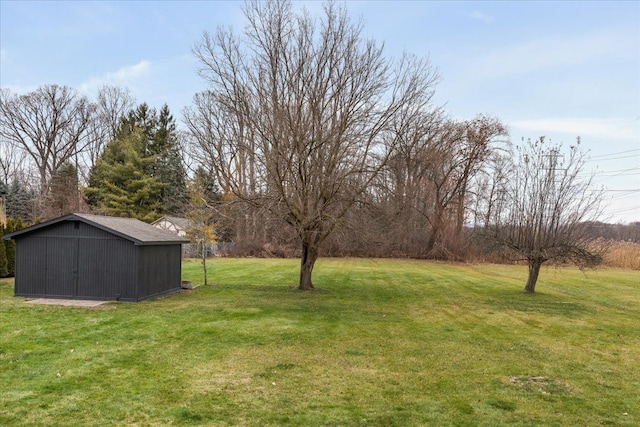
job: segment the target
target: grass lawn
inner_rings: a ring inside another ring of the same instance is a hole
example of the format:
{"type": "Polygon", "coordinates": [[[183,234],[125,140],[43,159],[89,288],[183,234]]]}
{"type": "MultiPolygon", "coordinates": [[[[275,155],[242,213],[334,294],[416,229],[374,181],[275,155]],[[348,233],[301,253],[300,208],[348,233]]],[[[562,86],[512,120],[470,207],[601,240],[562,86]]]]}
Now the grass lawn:
{"type": "MultiPolygon", "coordinates": [[[[12,280],[0,283],[0,426],[218,425],[223,426],[588,426],[640,426],[640,271],[606,269],[584,274],[572,268],[542,268],[536,295],[523,294],[527,267],[487,265],[457,265],[405,260],[320,259],[314,274],[316,292],[291,290],[298,276],[297,260],[219,259],[210,261],[210,286],[142,303],[111,303],[96,309],[28,305],[13,296],[12,280]]],[[[185,279],[200,283],[201,269],[196,261],[186,261],[182,272],[185,279]]]]}

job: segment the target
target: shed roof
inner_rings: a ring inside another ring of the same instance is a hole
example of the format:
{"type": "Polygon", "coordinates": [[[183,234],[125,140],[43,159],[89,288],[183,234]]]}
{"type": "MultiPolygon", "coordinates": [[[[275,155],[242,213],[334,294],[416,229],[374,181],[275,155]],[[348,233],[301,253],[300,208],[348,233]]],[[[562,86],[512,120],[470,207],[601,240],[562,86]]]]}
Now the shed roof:
{"type": "Polygon", "coordinates": [[[93,226],[119,236],[133,242],[137,245],[151,245],[164,244],[187,243],[189,240],[179,237],[175,234],[158,228],[134,218],[126,218],[77,213],[67,215],[57,218],[8,234],[4,236],[5,240],[62,222],[67,221],[79,221],[93,226]]]}

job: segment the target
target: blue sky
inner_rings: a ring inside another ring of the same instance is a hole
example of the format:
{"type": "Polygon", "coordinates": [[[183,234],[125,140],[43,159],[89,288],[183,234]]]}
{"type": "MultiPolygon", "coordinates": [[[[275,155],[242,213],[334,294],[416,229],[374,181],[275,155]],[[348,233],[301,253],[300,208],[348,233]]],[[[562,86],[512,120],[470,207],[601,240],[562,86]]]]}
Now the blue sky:
{"type": "MultiPolygon", "coordinates": [[[[607,211],[610,222],[640,221],[640,2],[629,1],[617,2],[486,2],[346,1],[353,19],[363,19],[367,36],[385,43],[386,54],[398,57],[403,51],[428,56],[441,75],[434,102],[443,105],[454,118],[467,119],[483,112],[498,117],[509,126],[512,142],[544,135],[556,142],[573,143],[578,135],[593,157],[586,169],[597,172],[596,181],[607,188],[607,211]]],[[[92,97],[103,83],[127,86],[138,101],[158,107],[166,102],[177,119],[196,93],[207,88],[195,73],[196,64],[190,50],[205,30],[213,32],[218,25],[231,26],[239,32],[244,24],[240,1],[68,1],[0,1],[0,86],[22,94],[44,84],[69,85],[92,97]]],[[[321,2],[295,2],[314,11],[321,10],[321,2]]]]}

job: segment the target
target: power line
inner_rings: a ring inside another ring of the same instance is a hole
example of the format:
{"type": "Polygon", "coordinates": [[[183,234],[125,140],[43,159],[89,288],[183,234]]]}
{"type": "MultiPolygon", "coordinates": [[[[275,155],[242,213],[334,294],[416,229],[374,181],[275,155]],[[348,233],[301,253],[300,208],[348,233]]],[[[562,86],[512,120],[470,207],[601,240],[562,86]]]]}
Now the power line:
{"type": "Polygon", "coordinates": [[[595,173],[596,176],[605,176],[615,174],[620,174],[631,175],[640,173],[640,172],[633,172],[636,171],[640,171],[640,167],[638,168],[633,168],[618,170],[604,171],[600,171],[595,173]]]}
{"type": "Polygon", "coordinates": [[[614,172],[608,172],[596,174],[596,178],[599,177],[606,177],[611,178],[617,176],[627,176],[640,175],[640,172],[632,172],[632,170],[626,170],[628,171],[614,172]]]}
{"type": "Polygon", "coordinates": [[[629,208],[621,209],[613,211],[607,211],[608,214],[617,214],[625,212],[633,211],[638,210],[640,214],[640,206],[635,206],[629,208]]]}
{"type": "Polygon", "coordinates": [[[640,157],[640,154],[636,154],[638,155],[630,155],[618,157],[609,158],[593,159],[589,159],[585,161],[587,162],[591,162],[595,161],[602,162],[606,161],[624,159],[628,159],[631,157],[640,157]]]}
{"type": "Polygon", "coordinates": [[[606,200],[616,201],[625,200],[630,200],[628,199],[634,200],[638,200],[638,199],[637,195],[633,194],[615,194],[617,195],[613,195],[606,197],[606,200]]]}
{"type": "MultiPolygon", "coordinates": [[[[629,153],[634,152],[640,152],[640,149],[632,149],[630,150],[629,150],[600,155],[590,157],[590,160],[597,159],[604,157],[607,157],[616,155],[629,153]]],[[[622,158],[626,158],[629,156],[626,156],[622,158]]],[[[612,159],[607,159],[610,160],[614,160],[612,159]]]]}

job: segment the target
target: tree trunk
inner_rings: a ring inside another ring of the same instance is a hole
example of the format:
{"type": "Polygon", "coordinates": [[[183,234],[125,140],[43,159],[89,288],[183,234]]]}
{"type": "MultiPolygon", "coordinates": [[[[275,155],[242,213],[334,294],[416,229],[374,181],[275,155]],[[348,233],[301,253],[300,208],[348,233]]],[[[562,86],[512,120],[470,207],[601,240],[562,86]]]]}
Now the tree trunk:
{"type": "Polygon", "coordinates": [[[203,238],[202,246],[202,250],[201,254],[202,258],[203,273],[204,279],[204,286],[208,286],[207,273],[207,266],[206,262],[207,256],[207,252],[206,243],[205,245],[206,240],[204,239],[203,238]]]}
{"type": "Polygon", "coordinates": [[[465,178],[464,186],[460,192],[458,199],[458,203],[456,215],[456,225],[455,232],[457,238],[461,235],[464,225],[465,211],[466,187],[467,183],[465,178]]]}
{"type": "Polygon", "coordinates": [[[524,289],[524,293],[534,293],[540,269],[542,264],[544,260],[539,258],[533,258],[528,260],[529,270],[528,280],[524,289]]]}
{"type": "Polygon", "coordinates": [[[310,239],[303,238],[301,264],[299,285],[298,289],[303,290],[310,290],[314,289],[312,282],[312,274],[313,268],[318,257],[318,249],[313,243],[309,241],[310,239]]]}
{"type": "Polygon", "coordinates": [[[440,257],[434,250],[436,245],[439,241],[443,226],[442,215],[440,212],[436,212],[434,220],[431,225],[430,234],[426,246],[426,253],[428,257],[440,257]]]}

